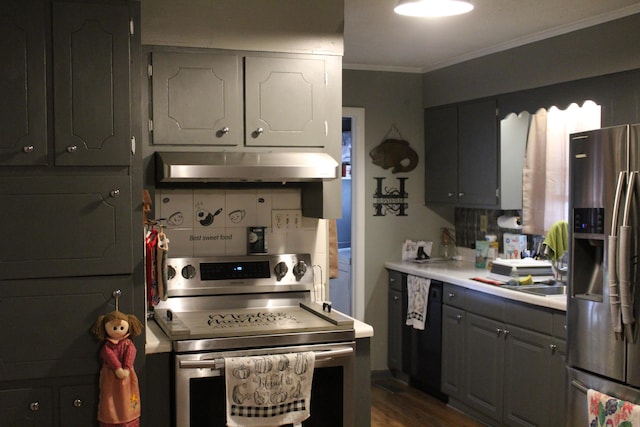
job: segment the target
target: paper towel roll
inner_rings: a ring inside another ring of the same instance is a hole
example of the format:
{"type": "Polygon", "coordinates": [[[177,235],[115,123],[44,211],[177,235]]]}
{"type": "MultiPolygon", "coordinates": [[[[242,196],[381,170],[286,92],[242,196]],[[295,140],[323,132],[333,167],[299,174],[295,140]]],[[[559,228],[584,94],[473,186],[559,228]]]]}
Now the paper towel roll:
{"type": "Polygon", "coordinates": [[[504,215],[497,218],[497,225],[502,228],[513,229],[522,229],[522,225],[520,223],[520,217],[516,216],[506,216],[504,215]]]}

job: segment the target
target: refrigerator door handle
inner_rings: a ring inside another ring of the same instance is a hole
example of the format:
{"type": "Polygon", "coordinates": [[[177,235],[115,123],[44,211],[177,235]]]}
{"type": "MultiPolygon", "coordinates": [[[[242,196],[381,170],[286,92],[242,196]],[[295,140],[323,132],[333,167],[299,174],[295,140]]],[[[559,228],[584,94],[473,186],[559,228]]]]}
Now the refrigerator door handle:
{"type": "Polygon", "coordinates": [[[627,171],[620,171],[617,182],[612,214],[611,233],[608,238],[608,247],[607,256],[609,291],[610,310],[613,329],[617,339],[621,337],[622,331],[621,315],[620,304],[621,305],[618,282],[617,259],[618,240],[617,231],[617,224],[624,182],[627,174],[627,171]]]}
{"type": "Polygon", "coordinates": [[[630,173],[623,216],[623,221],[620,227],[619,278],[620,276],[620,303],[622,315],[622,322],[624,326],[625,334],[631,340],[633,335],[632,325],[635,321],[633,314],[630,287],[630,249],[632,228],[629,224],[629,217],[635,185],[635,179],[638,173],[636,170],[630,173]]]}
{"type": "Polygon", "coordinates": [[[574,378],[571,382],[571,385],[580,391],[586,394],[588,391],[588,387],[586,386],[581,382],[575,379],[574,378]]]}

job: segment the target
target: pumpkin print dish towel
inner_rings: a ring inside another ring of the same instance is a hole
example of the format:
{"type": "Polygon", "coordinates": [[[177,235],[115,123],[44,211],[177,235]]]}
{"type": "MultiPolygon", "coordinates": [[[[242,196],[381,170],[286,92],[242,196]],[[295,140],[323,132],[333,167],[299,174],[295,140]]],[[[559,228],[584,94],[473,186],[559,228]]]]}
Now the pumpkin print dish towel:
{"type": "Polygon", "coordinates": [[[310,416],[310,399],[315,359],[314,352],[231,358],[225,358],[226,404],[227,426],[232,427],[279,426],[285,424],[299,425],[310,416]]]}

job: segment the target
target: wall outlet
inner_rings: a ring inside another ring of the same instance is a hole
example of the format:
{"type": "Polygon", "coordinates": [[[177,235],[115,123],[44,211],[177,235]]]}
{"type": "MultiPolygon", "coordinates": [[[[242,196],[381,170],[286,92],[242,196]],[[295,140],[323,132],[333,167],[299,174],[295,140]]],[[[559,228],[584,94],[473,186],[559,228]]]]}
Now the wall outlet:
{"type": "Polygon", "coordinates": [[[487,232],[488,228],[488,216],[486,215],[480,215],[480,232],[487,232]]]}
{"type": "Polygon", "coordinates": [[[272,227],[274,232],[281,231],[286,231],[300,229],[302,220],[302,214],[301,210],[272,210],[272,227]]]}

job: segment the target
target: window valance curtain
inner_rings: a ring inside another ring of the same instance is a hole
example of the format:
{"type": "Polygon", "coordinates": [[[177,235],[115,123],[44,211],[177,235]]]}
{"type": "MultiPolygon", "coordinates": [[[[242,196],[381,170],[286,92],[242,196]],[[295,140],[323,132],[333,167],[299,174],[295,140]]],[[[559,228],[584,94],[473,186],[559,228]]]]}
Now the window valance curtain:
{"type": "Polygon", "coordinates": [[[568,193],[569,137],[571,133],[601,128],[601,107],[592,101],[587,101],[581,106],[572,103],[565,111],[552,106],[549,110],[540,109],[532,116],[528,136],[523,175],[523,233],[535,235],[544,235],[557,220],[568,220],[568,193]]]}

